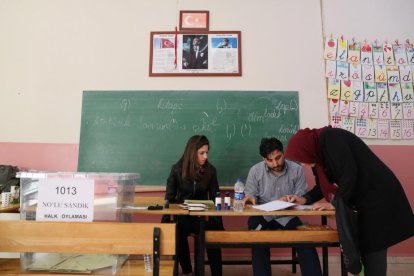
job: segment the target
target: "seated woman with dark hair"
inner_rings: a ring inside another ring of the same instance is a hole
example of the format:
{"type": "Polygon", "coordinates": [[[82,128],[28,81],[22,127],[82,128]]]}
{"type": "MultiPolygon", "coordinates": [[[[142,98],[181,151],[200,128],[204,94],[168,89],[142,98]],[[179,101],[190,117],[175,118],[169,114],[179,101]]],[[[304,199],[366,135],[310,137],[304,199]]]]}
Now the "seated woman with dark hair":
{"type": "MultiPolygon", "coordinates": [[[[166,199],[171,203],[183,203],[185,199],[202,200],[214,200],[215,196],[219,190],[217,175],[215,167],[208,162],[209,141],[206,136],[200,135],[195,135],[190,138],[187,143],[183,154],[179,161],[173,165],[169,176],[167,180],[166,195],[166,199]]],[[[191,275],[192,269],[188,241],[186,237],[192,233],[199,233],[200,217],[188,216],[177,216],[178,243],[178,258],[184,275],[191,275]]],[[[218,276],[222,275],[222,258],[220,249],[207,249],[207,254],[209,261],[212,275],[218,276]]],[[[213,230],[224,230],[221,217],[210,217],[206,224],[206,229],[213,230]]]]}

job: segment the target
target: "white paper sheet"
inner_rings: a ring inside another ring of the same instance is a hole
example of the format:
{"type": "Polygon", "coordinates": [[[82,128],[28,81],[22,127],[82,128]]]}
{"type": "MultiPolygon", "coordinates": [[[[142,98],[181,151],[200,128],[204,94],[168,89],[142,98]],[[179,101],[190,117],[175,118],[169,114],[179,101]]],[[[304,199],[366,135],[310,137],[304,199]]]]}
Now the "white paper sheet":
{"type": "Polygon", "coordinates": [[[263,204],[259,205],[254,205],[251,207],[265,211],[272,211],[284,209],[288,208],[297,204],[293,203],[291,203],[283,201],[277,200],[263,204]]]}

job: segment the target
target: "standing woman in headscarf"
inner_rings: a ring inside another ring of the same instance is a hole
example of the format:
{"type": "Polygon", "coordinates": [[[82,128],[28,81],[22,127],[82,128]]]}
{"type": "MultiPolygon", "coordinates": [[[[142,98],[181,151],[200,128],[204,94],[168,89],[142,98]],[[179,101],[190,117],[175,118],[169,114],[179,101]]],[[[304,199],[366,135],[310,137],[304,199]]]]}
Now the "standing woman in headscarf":
{"type": "Polygon", "coordinates": [[[288,159],[298,162],[305,166],[311,166],[316,178],[316,186],[302,197],[291,195],[288,200],[300,204],[313,204],[313,209],[320,210],[333,209],[331,202],[335,204],[335,196],[340,195],[346,205],[351,207],[357,212],[358,228],[358,241],[366,276],[385,276],[387,269],[387,248],[413,236],[414,232],[414,216],[408,200],[399,181],[391,170],[377,157],[361,139],[351,132],[337,128],[326,127],[319,129],[300,129],[290,140],[285,155],[288,159]],[[325,197],[326,202],[316,202],[325,197]]]}
{"type": "MultiPolygon", "coordinates": [[[[167,180],[166,189],[166,199],[171,203],[183,203],[186,199],[201,200],[214,200],[219,188],[215,166],[208,162],[208,154],[210,146],[207,137],[203,135],[194,135],[188,139],[183,155],[176,164],[172,166],[170,174],[167,180]]],[[[184,275],[192,275],[192,268],[188,243],[187,236],[193,233],[199,234],[200,228],[200,219],[204,219],[204,217],[200,218],[195,216],[184,215],[186,216],[177,216],[178,242],[178,258],[184,275]]],[[[220,249],[207,249],[207,255],[210,265],[211,271],[211,275],[218,276],[222,276],[222,258],[220,249]]],[[[210,217],[206,224],[206,230],[224,230],[221,217],[210,217]]]]}

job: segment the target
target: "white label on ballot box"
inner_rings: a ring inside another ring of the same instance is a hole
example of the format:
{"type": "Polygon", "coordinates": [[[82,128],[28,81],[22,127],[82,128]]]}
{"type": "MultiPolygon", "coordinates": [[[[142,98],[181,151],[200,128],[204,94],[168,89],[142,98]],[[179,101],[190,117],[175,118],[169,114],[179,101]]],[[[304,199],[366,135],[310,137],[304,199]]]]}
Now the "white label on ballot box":
{"type": "Polygon", "coordinates": [[[88,222],[93,221],[94,207],[94,179],[39,179],[38,188],[38,203],[36,211],[36,220],[41,221],[69,221],[88,222]]]}

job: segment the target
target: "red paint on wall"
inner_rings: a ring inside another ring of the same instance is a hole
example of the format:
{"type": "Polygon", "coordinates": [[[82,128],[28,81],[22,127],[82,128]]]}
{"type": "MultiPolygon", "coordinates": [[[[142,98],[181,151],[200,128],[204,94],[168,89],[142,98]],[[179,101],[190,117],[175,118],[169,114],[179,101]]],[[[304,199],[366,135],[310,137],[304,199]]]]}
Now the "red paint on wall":
{"type": "Polygon", "coordinates": [[[54,171],[72,171],[76,173],[77,169],[78,154],[79,144],[63,144],[41,143],[10,143],[0,142],[0,164],[8,164],[18,166],[20,170],[29,170],[54,171]]]}

